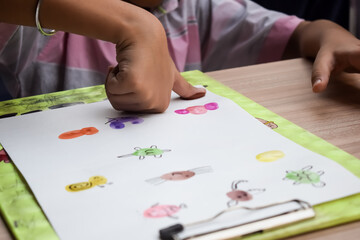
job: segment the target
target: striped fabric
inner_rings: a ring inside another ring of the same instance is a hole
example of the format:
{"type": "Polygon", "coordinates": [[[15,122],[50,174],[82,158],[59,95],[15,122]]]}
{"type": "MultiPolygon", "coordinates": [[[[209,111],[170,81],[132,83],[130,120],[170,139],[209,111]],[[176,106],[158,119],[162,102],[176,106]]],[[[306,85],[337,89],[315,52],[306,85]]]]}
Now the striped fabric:
{"type": "MultiPolygon", "coordinates": [[[[295,28],[302,20],[294,16],[288,16],[284,14],[267,10],[252,2],[247,0],[164,0],[160,7],[153,9],[153,14],[161,21],[167,34],[169,51],[179,71],[194,70],[210,71],[271,61],[280,60],[288,40],[295,28]]],[[[100,84],[104,83],[105,75],[109,65],[115,65],[115,46],[111,43],[101,41],[73,34],[59,32],[51,37],[44,37],[34,28],[0,23],[0,80],[12,97],[20,97],[100,84]]]]}

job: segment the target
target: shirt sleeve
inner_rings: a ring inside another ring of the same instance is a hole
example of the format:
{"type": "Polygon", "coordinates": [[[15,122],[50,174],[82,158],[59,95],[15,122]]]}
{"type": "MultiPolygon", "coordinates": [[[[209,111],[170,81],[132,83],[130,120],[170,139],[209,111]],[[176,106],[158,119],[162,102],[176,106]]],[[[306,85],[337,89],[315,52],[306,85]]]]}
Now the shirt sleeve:
{"type": "Polygon", "coordinates": [[[14,98],[65,90],[82,87],[85,87],[104,83],[105,77],[109,66],[116,64],[115,44],[74,34],[58,32],[53,36],[48,37],[40,34],[35,27],[31,27],[19,26],[0,23],[0,79],[3,89],[14,98]]]}
{"type": "Polygon", "coordinates": [[[19,26],[15,25],[3,23],[0,22],[0,54],[5,47],[9,40],[13,35],[16,31],[18,27],[19,26]]]}
{"type": "Polygon", "coordinates": [[[304,21],[294,16],[285,16],[278,19],[272,26],[264,41],[257,60],[257,63],[261,63],[279,60],[281,59],[284,52],[286,46],[292,34],[300,22],[304,21]]]}
{"type": "Polygon", "coordinates": [[[210,71],[227,68],[243,66],[259,63],[280,60],[283,54],[288,41],[294,30],[302,20],[294,16],[289,16],[279,12],[268,10],[253,2],[248,0],[212,0],[210,14],[206,22],[201,23],[202,30],[208,34],[202,34],[205,38],[202,42],[204,43],[203,52],[203,61],[202,65],[204,71],[210,71]]]}

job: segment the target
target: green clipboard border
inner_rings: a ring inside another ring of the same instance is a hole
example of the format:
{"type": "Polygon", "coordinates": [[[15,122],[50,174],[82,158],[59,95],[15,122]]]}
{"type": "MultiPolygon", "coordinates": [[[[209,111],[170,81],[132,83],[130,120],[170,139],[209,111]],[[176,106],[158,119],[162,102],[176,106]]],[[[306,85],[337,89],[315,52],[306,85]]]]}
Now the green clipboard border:
{"type": "MultiPolygon", "coordinates": [[[[27,239],[45,240],[59,239],[39,206],[31,191],[13,163],[0,162],[0,211],[14,237],[21,240],[27,239]]],[[[253,116],[275,122],[279,127],[273,130],[310,150],[336,161],[360,179],[360,160],[331,144],[283,118],[244,96],[232,89],[211,78],[200,71],[190,71],[181,73],[192,85],[207,85],[207,89],[214,93],[232,100],[253,116]]],[[[352,196],[313,206],[316,213],[315,218],[297,223],[277,229],[250,235],[241,239],[277,239],[326,228],[360,219],[360,193],[352,196]]],[[[11,113],[19,114],[39,110],[45,110],[52,105],[76,102],[90,103],[105,100],[106,96],[103,85],[59,92],[0,102],[0,115],[11,113]]]]}

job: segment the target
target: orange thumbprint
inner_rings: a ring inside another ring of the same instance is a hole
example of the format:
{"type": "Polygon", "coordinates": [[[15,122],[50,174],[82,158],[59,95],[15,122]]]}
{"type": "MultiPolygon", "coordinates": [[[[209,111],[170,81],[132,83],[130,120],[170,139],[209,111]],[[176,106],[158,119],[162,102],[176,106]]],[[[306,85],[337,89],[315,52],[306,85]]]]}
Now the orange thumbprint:
{"type": "Polygon", "coordinates": [[[63,133],[60,135],[59,136],[60,139],[71,139],[79,137],[85,135],[91,135],[95,134],[100,131],[94,127],[88,127],[86,128],[82,128],[84,129],[70,131],[63,133]]]}
{"type": "Polygon", "coordinates": [[[84,135],[91,135],[95,134],[99,132],[99,130],[94,127],[86,127],[88,128],[84,128],[80,130],[84,135]]]}

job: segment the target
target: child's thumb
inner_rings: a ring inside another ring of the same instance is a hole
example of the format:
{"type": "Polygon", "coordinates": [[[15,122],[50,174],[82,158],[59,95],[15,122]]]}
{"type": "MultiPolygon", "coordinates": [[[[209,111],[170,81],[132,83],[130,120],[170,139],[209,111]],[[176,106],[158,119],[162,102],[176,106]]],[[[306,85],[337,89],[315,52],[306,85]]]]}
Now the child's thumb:
{"type": "Polygon", "coordinates": [[[193,86],[189,83],[181,76],[179,72],[177,72],[176,75],[175,81],[173,87],[173,91],[178,94],[181,98],[189,100],[194,99],[200,98],[206,95],[206,90],[202,88],[197,88],[193,86]]]}

